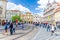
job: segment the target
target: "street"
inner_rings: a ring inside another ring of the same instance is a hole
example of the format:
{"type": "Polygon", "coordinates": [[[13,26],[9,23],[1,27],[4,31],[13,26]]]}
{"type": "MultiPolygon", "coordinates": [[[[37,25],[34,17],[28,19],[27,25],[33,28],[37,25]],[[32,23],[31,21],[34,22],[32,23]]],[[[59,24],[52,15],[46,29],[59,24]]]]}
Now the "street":
{"type": "MultiPolygon", "coordinates": [[[[60,35],[56,36],[56,35],[51,36],[51,32],[47,32],[47,29],[42,27],[40,29],[40,26],[36,26],[32,24],[24,24],[24,30],[23,30],[19,27],[16,28],[16,30],[15,34],[11,35],[10,36],[9,31],[8,33],[9,35],[4,35],[1,33],[1,29],[0,32],[0,40],[59,40],[60,39],[60,35]],[[20,30],[19,31],[19,29],[20,29],[20,30]]],[[[58,30],[59,29],[55,30],[58,31],[58,30]]],[[[2,31],[3,31],[3,30],[2,29],[2,31]]],[[[60,32],[60,31],[59,30],[59,32],[60,32]]]]}
{"type": "Polygon", "coordinates": [[[8,40],[8,39],[11,40],[19,38],[25,35],[26,35],[33,30],[33,25],[32,27],[27,24],[24,24],[24,29],[23,31],[20,27],[20,31],[18,26],[16,29],[16,30],[15,34],[11,35],[10,35],[8,31],[8,37],[7,35],[3,35],[4,29],[3,31],[2,29],[3,32],[0,32],[1,33],[0,36],[0,40],[4,39],[5,40],[5,39],[8,40]]]}
{"type": "Polygon", "coordinates": [[[59,34],[57,37],[55,34],[52,36],[51,37],[51,32],[47,32],[47,29],[45,28],[39,28],[39,32],[31,39],[29,40],[60,40],[60,31],[59,31],[60,29],[58,29],[54,32],[59,32],[59,34]]]}

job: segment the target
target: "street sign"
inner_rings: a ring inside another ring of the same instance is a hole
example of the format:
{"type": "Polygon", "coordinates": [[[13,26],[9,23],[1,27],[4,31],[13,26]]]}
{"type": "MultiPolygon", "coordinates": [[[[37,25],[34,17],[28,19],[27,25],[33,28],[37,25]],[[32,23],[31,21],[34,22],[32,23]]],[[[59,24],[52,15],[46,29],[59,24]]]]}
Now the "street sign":
{"type": "Polygon", "coordinates": [[[48,20],[50,20],[50,18],[52,17],[48,16],[48,20]]]}

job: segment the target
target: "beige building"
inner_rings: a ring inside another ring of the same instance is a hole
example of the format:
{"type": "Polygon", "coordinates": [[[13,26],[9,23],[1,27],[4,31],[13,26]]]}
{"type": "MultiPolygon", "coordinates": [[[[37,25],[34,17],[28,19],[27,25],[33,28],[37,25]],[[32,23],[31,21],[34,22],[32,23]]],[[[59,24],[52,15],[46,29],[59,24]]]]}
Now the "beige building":
{"type": "Polygon", "coordinates": [[[26,12],[26,14],[21,14],[21,19],[24,21],[22,22],[31,23],[33,22],[33,16],[30,12],[26,12]]]}
{"type": "Polygon", "coordinates": [[[1,20],[5,20],[5,19],[6,15],[5,17],[6,10],[7,0],[0,0],[0,22],[1,24],[1,20]]]}
{"type": "Polygon", "coordinates": [[[60,17],[59,19],[60,15],[59,17],[60,13],[60,8],[59,10],[60,7],[57,2],[54,1],[51,5],[49,2],[49,6],[48,4],[46,9],[45,7],[44,16],[44,22],[49,22],[47,23],[55,24],[58,20],[59,22],[60,17]],[[58,12],[57,10],[58,8],[58,12]]]}
{"type": "Polygon", "coordinates": [[[35,14],[33,15],[34,19],[33,17],[33,22],[39,23],[42,22],[42,17],[37,14],[35,14]]]}
{"type": "Polygon", "coordinates": [[[6,18],[7,20],[11,20],[12,18],[12,16],[19,15],[21,14],[21,11],[17,10],[6,10],[6,18]]]}
{"type": "Polygon", "coordinates": [[[55,12],[55,20],[56,22],[60,22],[60,7],[56,8],[54,14],[55,12]]]}

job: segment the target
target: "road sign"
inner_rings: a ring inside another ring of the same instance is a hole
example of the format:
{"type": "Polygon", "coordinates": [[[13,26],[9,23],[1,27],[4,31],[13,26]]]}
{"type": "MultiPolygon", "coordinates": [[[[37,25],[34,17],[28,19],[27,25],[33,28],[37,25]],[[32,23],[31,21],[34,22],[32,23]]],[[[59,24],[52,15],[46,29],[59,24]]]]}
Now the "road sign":
{"type": "Polygon", "coordinates": [[[50,20],[50,18],[52,17],[48,16],[48,20],[50,20]]]}

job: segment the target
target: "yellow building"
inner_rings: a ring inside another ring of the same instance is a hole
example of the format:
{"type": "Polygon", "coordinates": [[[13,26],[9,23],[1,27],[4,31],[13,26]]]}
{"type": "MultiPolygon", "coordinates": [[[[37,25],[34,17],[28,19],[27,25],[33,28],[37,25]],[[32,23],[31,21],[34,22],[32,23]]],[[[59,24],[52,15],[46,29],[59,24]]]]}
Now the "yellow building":
{"type": "Polygon", "coordinates": [[[26,14],[21,14],[21,19],[24,21],[22,22],[31,23],[33,22],[33,16],[30,12],[26,12],[26,14]]]}
{"type": "Polygon", "coordinates": [[[21,14],[20,16],[23,22],[27,21],[26,20],[25,14],[21,14]]]}
{"type": "Polygon", "coordinates": [[[7,0],[0,0],[0,22],[1,24],[1,20],[5,20],[5,19],[6,15],[5,17],[6,9],[7,0]]]}

